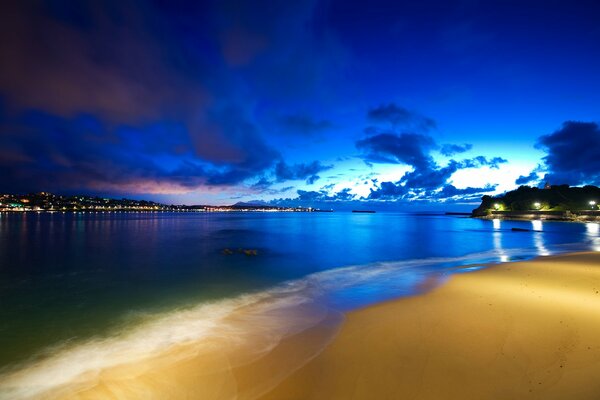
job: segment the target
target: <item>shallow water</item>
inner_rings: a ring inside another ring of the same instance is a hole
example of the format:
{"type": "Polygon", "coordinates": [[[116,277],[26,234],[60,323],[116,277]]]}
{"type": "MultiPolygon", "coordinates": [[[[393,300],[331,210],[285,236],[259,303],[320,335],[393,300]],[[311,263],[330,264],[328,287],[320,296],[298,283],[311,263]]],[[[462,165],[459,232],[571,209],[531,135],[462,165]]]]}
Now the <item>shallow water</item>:
{"type": "MultiPolygon", "coordinates": [[[[252,351],[243,354],[260,357],[285,338],[330,319],[332,314],[391,298],[414,294],[442,284],[451,273],[465,271],[461,266],[514,260],[575,250],[600,250],[598,224],[482,220],[439,215],[323,213],[188,213],[176,214],[162,213],[36,214],[1,214],[0,219],[0,358],[5,384],[0,386],[0,396],[21,397],[49,389],[48,382],[66,383],[86,371],[95,371],[148,356],[171,346],[187,343],[215,343],[215,339],[247,347],[249,342],[239,338],[252,338],[252,351]],[[247,256],[236,249],[257,249],[257,256],[247,256]],[[533,229],[529,232],[512,232],[511,227],[533,229]],[[234,254],[222,254],[227,247],[234,254]]],[[[324,334],[322,346],[329,339],[324,334]]]]}

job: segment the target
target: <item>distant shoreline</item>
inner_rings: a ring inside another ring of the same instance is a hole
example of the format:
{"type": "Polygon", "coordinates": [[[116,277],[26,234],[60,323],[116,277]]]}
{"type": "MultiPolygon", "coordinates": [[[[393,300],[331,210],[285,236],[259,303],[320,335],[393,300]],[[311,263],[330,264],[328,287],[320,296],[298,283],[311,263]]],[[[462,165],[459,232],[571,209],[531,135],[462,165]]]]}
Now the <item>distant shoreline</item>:
{"type": "Polygon", "coordinates": [[[220,207],[209,207],[205,209],[199,208],[173,209],[82,209],[52,210],[40,209],[42,210],[24,209],[25,210],[6,209],[0,210],[0,213],[12,214],[33,213],[43,213],[47,214],[60,213],[66,214],[85,213],[89,214],[108,213],[204,213],[227,212],[299,212],[308,213],[333,212],[328,210],[289,208],[242,208],[220,207]]]}

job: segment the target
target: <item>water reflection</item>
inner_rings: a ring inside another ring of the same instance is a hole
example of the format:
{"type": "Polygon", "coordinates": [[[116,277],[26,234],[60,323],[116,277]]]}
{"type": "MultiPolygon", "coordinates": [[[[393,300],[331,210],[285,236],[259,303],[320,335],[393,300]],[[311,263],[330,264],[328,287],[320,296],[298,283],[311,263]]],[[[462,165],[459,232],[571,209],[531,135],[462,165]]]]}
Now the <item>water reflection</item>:
{"type": "Polygon", "coordinates": [[[494,248],[498,254],[500,262],[509,262],[509,257],[507,253],[504,249],[502,245],[501,219],[493,219],[493,224],[494,232],[492,233],[493,237],[493,242],[494,248]]]}
{"type": "Polygon", "coordinates": [[[598,223],[587,223],[585,224],[586,228],[586,233],[587,235],[590,239],[592,243],[592,250],[595,251],[600,251],[600,224],[598,223]]]}
{"type": "Polygon", "coordinates": [[[533,237],[534,241],[534,245],[537,250],[539,255],[544,256],[550,255],[552,253],[548,249],[545,244],[545,240],[543,230],[543,222],[540,220],[531,220],[532,228],[534,232],[533,237]]]}

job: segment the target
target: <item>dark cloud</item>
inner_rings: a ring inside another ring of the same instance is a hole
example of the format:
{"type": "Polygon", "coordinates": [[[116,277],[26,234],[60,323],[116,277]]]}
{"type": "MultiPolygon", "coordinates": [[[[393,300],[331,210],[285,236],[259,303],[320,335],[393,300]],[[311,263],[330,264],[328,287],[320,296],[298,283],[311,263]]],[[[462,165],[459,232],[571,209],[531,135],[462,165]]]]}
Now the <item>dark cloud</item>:
{"type": "MultiPolygon", "coordinates": [[[[79,190],[145,192],[179,192],[205,186],[233,185],[262,175],[283,157],[265,139],[254,108],[260,95],[300,97],[302,90],[313,96],[326,78],[319,60],[331,55],[332,42],[310,47],[317,32],[307,31],[305,22],[311,18],[315,6],[311,2],[270,4],[264,7],[234,0],[216,2],[176,3],[162,2],[8,2],[2,4],[0,15],[0,57],[10,62],[0,62],[0,84],[2,144],[0,166],[3,190],[79,190]],[[303,63],[297,61],[308,54],[314,56],[303,63]],[[287,90],[291,82],[301,90],[287,90]]],[[[324,121],[316,121],[312,127],[296,118],[295,123],[309,130],[324,127],[324,121]]],[[[313,183],[319,176],[312,173],[304,178],[313,183]]],[[[303,172],[294,167],[291,173],[297,175],[303,172]]]]}
{"type": "Polygon", "coordinates": [[[461,145],[455,144],[445,144],[441,146],[440,152],[441,154],[448,157],[453,156],[453,155],[463,153],[472,149],[472,144],[465,144],[461,145]]]}
{"type": "Polygon", "coordinates": [[[562,128],[550,134],[542,136],[538,139],[537,147],[543,149],[547,154],[543,159],[547,172],[545,180],[555,185],[564,184],[574,185],[587,184],[600,185],[600,129],[597,123],[591,122],[578,122],[568,121],[563,124],[562,128]]]}
{"type": "Polygon", "coordinates": [[[265,177],[261,177],[257,182],[251,185],[251,189],[263,190],[267,189],[275,183],[265,177]]]}
{"type": "Polygon", "coordinates": [[[321,190],[330,190],[337,185],[335,183],[331,183],[326,185],[325,185],[321,187],[321,190]]]}
{"type": "Polygon", "coordinates": [[[323,165],[318,161],[314,161],[310,163],[301,163],[290,165],[287,164],[283,161],[279,161],[275,166],[274,174],[277,181],[296,180],[306,180],[306,184],[312,184],[319,179],[318,173],[332,168],[332,165],[323,165]]]}
{"type": "Polygon", "coordinates": [[[426,168],[435,163],[429,153],[430,150],[436,147],[435,141],[428,135],[413,133],[403,133],[399,135],[391,133],[382,133],[374,136],[370,136],[356,142],[356,146],[363,154],[363,159],[376,163],[395,163],[411,165],[417,168],[426,168]]]}
{"type": "Polygon", "coordinates": [[[503,164],[509,162],[505,159],[500,157],[495,157],[488,159],[483,156],[477,156],[477,157],[470,159],[463,160],[458,163],[460,169],[471,168],[478,168],[486,166],[493,169],[498,169],[500,164],[503,164]]]}
{"type": "Polygon", "coordinates": [[[315,183],[316,181],[320,179],[320,176],[318,175],[311,175],[313,176],[309,176],[306,180],[306,183],[309,185],[311,185],[315,183]]]}
{"type": "Polygon", "coordinates": [[[279,119],[279,122],[282,128],[282,133],[287,134],[297,134],[307,136],[312,136],[317,135],[332,127],[332,123],[327,120],[316,120],[309,116],[305,115],[288,115],[279,119]]]}
{"type": "MultiPolygon", "coordinates": [[[[397,182],[382,182],[371,189],[368,199],[377,200],[389,200],[437,198],[442,195],[446,195],[449,191],[454,190],[456,194],[451,196],[464,195],[470,195],[479,188],[457,189],[447,183],[453,174],[460,169],[488,167],[497,168],[508,160],[498,157],[489,159],[483,156],[479,156],[458,161],[451,159],[446,166],[439,166],[431,156],[431,152],[439,147],[430,135],[418,133],[399,133],[388,132],[370,135],[356,142],[356,147],[362,152],[362,156],[365,161],[375,163],[395,163],[409,165],[413,170],[406,172],[397,182]],[[466,190],[462,193],[456,191],[466,190]]],[[[442,152],[449,154],[467,151],[472,146],[447,144],[442,147],[442,152]]],[[[390,107],[392,111],[397,107],[390,107]]]]}
{"type": "Polygon", "coordinates": [[[429,130],[435,128],[436,124],[434,120],[430,118],[396,105],[393,102],[388,104],[383,104],[377,107],[370,109],[367,114],[368,119],[372,122],[379,123],[389,123],[394,129],[401,128],[407,128],[421,130],[429,130]]]}
{"type": "Polygon", "coordinates": [[[223,102],[251,103],[243,88],[251,88],[270,95],[299,98],[301,93],[312,94],[323,91],[323,82],[330,78],[322,60],[337,57],[334,40],[319,40],[319,35],[327,33],[307,28],[314,14],[314,2],[263,2],[262,6],[244,1],[234,0],[191,2],[132,1],[120,2],[67,1],[52,2],[33,1],[27,2],[11,1],[2,3],[0,18],[0,54],[6,62],[0,63],[0,89],[13,107],[38,109],[67,118],[84,111],[116,123],[134,123],[162,118],[178,118],[193,127],[197,117],[207,108],[223,102]]]}
{"type": "Polygon", "coordinates": [[[469,187],[460,189],[450,184],[444,186],[439,192],[435,193],[435,197],[442,199],[445,199],[458,196],[463,197],[466,195],[471,195],[480,194],[488,192],[492,192],[496,190],[497,185],[487,185],[483,187],[469,187]]]}
{"type": "Polygon", "coordinates": [[[378,188],[372,189],[368,197],[370,199],[377,200],[396,199],[404,197],[409,191],[408,187],[398,184],[391,182],[385,182],[385,181],[380,184],[378,188]]]}
{"type": "Polygon", "coordinates": [[[286,192],[290,190],[294,189],[294,186],[287,186],[276,190],[275,194],[276,193],[281,193],[286,192]]]}
{"type": "Polygon", "coordinates": [[[489,160],[481,155],[475,158],[458,161],[454,160],[450,160],[447,166],[441,167],[434,163],[426,165],[426,168],[421,168],[413,165],[414,169],[405,173],[398,182],[382,182],[378,188],[372,189],[369,198],[404,198],[406,199],[431,196],[431,193],[441,187],[445,187],[447,182],[456,171],[469,168],[478,168],[486,166],[492,168],[498,168],[499,163],[506,163],[504,159],[496,157],[489,160]]]}
{"type": "Polygon", "coordinates": [[[0,87],[13,107],[34,108],[65,117],[71,117],[84,111],[111,121],[131,123],[152,119],[159,115],[173,117],[187,116],[206,105],[210,98],[208,91],[194,72],[196,68],[204,71],[205,65],[180,46],[173,46],[173,28],[167,19],[154,18],[160,10],[149,7],[144,9],[134,8],[134,2],[110,3],[71,2],[3,2],[0,16],[0,53],[6,62],[0,63],[0,87]]]}
{"type": "Polygon", "coordinates": [[[245,116],[241,110],[229,107],[211,114],[210,119],[202,128],[212,131],[211,140],[194,140],[194,147],[195,155],[203,160],[207,160],[219,167],[220,172],[209,179],[208,183],[218,185],[236,183],[255,176],[271,167],[280,155],[264,141],[262,134],[258,131],[258,127],[245,116]]]}
{"type": "Polygon", "coordinates": [[[427,189],[425,188],[412,188],[406,184],[387,182],[382,182],[377,189],[372,189],[368,199],[373,200],[414,201],[434,201],[432,200],[450,201],[448,200],[467,202],[474,199],[478,200],[482,194],[492,192],[496,190],[497,185],[487,185],[483,187],[475,187],[457,188],[451,184],[442,184],[441,190],[438,183],[444,180],[438,180],[436,184],[427,189]]]}
{"type": "Polygon", "coordinates": [[[328,208],[335,204],[350,202],[356,200],[356,196],[352,194],[350,188],[345,188],[333,194],[326,190],[313,191],[299,190],[298,189],[296,198],[275,199],[269,202],[274,205],[289,206],[299,206],[323,208],[328,208]]]}
{"type": "Polygon", "coordinates": [[[532,182],[538,182],[539,178],[538,174],[534,171],[535,172],[531,172],[528,176],[521,175],[516,179],[515,184],[520,185],[526,185],[532,182]]]}
{"type": "MultiPolygon", "coordinates": [[[[489,159],[483,156],[479,156],[458,161],[451,159],[446,166],[439,166],[431,156],[431,152],[439,147],[429,135],[414,133],[381,133],[356,141],[356,147],[363,153],[363,157],[367,162],[382,163],[397,163],[411,166],[412,170],[407,172],[396,182],[383,182],[370,191],[368,198],[381,200],[388,199],[412,199],[428,197],[432,197],[432,193],[438,189],[447,186],[447,182],[454,173],[461,169],[486,167],[493,168],[498,168],[500,164],[508,162],[504,158],[496,157],[489,159]]],[[[460,150],[469,146],[457,146],[460,150]]],[[[465,191],[464,195],[471,194],[465,191]]]]}
{"type": "Polygon", "coordinates": [[[185,130],[176,125],[163,125],[148,127],[111,129],[92,116],[80,116],[68,119],[39,112],[28,112],[15,120],[1,124],[0,145],[3,154],[0,158],[1,187],[2,191],[81,191],[127,193],[176,193],[187,192],[204,185],[218,186],[236,184],[262,173],[272,167],[279,154],[264,143],[252,124],[238,120],[229,143],[235,143],[239,151],[211,160],[199,157],[185,130]]]}

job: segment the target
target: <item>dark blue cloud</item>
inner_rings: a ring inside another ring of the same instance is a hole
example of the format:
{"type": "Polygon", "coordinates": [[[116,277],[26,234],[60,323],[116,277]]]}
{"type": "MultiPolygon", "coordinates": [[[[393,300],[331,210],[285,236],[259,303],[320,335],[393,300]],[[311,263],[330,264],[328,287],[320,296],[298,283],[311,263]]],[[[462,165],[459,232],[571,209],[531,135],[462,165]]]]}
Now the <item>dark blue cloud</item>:
{"type": "Polygon", "coordinates": [[[501,157],[495,157],[488,159],[483,156],[478,156],[473,158],[463,160],[458,163],[460,169],[469,168],[478,168],[486,166],[493,169],[498,169],[500,164],[503,164],[508,162],[507,160],[501,157]]]}
{"type": "Polygon", "coordinates": [[[441,146],[440,152],[441,154],[449,157],[458,154],[463,153],[472,149],[472,144],[465,144],[461,145],[455,144],[445,144],[441,146]]]}
{"type": "Polygon", "coordinates": [[[497,186],[489,184],[483,187],[475,187],[457,188],[451,184],[444,184],[445,179],[440,179],[428,188],[420,187],[414,188],[400,182],[382,182],[377,189],[372,189],[368,197],[369,200],[411,201],[435,201],[439,200],[444,201],[472,201],[480,198],[482,194],[495,191],[497,186]]]}
{"type": "Polygon", "coordinates": [[[538,182],[539,178],[538,174],[534,171],[527,175],[521,175],[516,179],[515,184],[520,185],[526,185],[533,182],[538,182]]]}
{"type": "Polygon", "coordinates": [[[299,190],[297,192],[297,197],[293,198],[287,198],[273,199],[270,203],[274,205],[289,206],[300,206],[322,208],[329,208],[335,205],[348,203],[357,200],[355,195],[352,194],[350,188],[345,188],[333,194],[326,190],[313,191],[299,190]]]}
{"type": "Polygon", "coordinates": [[[284,134],[296,134],[306,136],[314,136],[322,133],[332,127],[332,123],[326,119],[317,120],[307,115],[294,114],[296,115],[287,115],[279,119],[279,122],[282,128],[281,132],[284,134]]]}
{"type": "Polygon", "coordinates": [[[3,177],[0,190],[9,191],[89,191],[97,193],[181,193],[206,185],[218,186],[236,184],[269,170],[280,156],[278,152],[266,145],[253,125],[234,113],[225,113],[230,122],[219,124],[227,132],[229,144],[225,152],[217,148],[207,149],[200,156],[186,131],[176,124],[156,125],[140,128],[111,128],[94,117],[83,115],[72,118],[64,118],[40,112],[29,112],[0,125],[0,173],[3,177]]]}
{"type": "Polygon", "coordinates": [[[290,165],[287,164],[283,161],[279,161],[275,166],[274,174],[277,181],[296,180],[306,180],[306,184],[312,184],[319,179],[318,173],[332,168],[332,165],[323,165],[318,161],[314,161],[310,163],[301,163],[290,165]]]}
{"type": "Polygon", "coordinates": [[[507,161],[498,157],[488,159],[482,156],[458,161],[454,160],[450,160],[447,166],[441,167],[434,163],[426,166],[426,168],[420,168],[413,165],[414,169],[405,173],[397,182],[382,182],[377,189],[372,189],[369,198],[375,199],[384,198],[389,199],[393,198],[400,199],[412,199],[420,197],[430,197],[433,192],[441,187],[445,186],[447,182],[456,171],[469,168],[478,168],[486,166],[492,168],[498,168],[499,163],[504,163],[507,161]]]}
{"type": "Polygon", "coordinates": [[[399,199],[405,197],[409,191],[409,188],[406,186],[398,184],[391,182],[383,181],[377,189],[372,189],[368,197],[370,199],[376,200],[399,199]]]}
{"type": "Polygon", "coordinates": [[[538,139],[537,146],[548,154],[543,158],[547,172],[544,179],[554,185],[567,184],[572,185],[589,184],[600,185],[600,129],[597,123],[591,122],[580,122],[568,121],[563,124],[562,128],[550,134],[542,136],[538,139]]]}
{"type": "Polygon", "coordinates": [[[404,108],[392,103],[383,104],[368,111],[367,116],[370,121],[376,123],[388,123],[395,129],[402,128],[406,129],[429,130],[435,128],[436,124],[434,120],[430,118],[404,108]]]}
{"type": "Polygon", "coordinates": [[[458,196],[463,197],[466,195],[479,195],[488,192],[492,192],[496,190],[497,185],[487,185],[483,187],[477,187],[457,188],[453,185],[449,184],[444,186],[439,192],[435,193],[435,197],[442,199],[458,196]]]}
{"type": "MultiPolygon", "coordinates": [[[[497,169],[500,164],[508,162],[500,157],[487,158],[482,156],[457,161],[452,158],[445,167],[437,164],[431,155],[432,151],[440,148],[431,136],[421,133],[403,133],[397,134],[391,131],[386,133],[378,133],[370,135],[356,142],[356,146],[362,153],[363,159],[368,162],[379,163],[393,163],[409,165],[413,169],[407,172],[395,182],[382,182],[372,190],[367,198],[381,200],[421,199],[436,197],[431,193],[445,194],[444,189],[439,193],[439,188],[451,188],[446,184],[453,174],[460,169],[488,167],[497,169]]],[[[472,147],[468,145],[457,145],[447,144],[441,147],[448,154],[466,151],[472,147]]],[[[383,115],[404,109],[393,106],[378,110],[383,115]]],[[[473,194],[470,188],[462,194],[467,195],[473,194]]],[[[373,128],[367,130],[373,133],[373,128]]]]}
{"type": "Polygon", "coordinates": [[[258,190],[265,190],[269,188],[273,185],[274,182],[270,180],[263,176],[258,181],[251,185],[251,188],[258,190]]]}
{"type": "Polygon", "coordinates": [[[436,147],[435,141],[430,136],[416,133],[403,133],[399,135],[392,133],[382,133],[376,135],[367,137],[356,142],[356,146],[363,154],[363,158],[368,161],[378,163],[395,163],[411,165],[417,168],[429,168],[434,162],[432,158],[429,154],[430,150],[436,147]]]}

